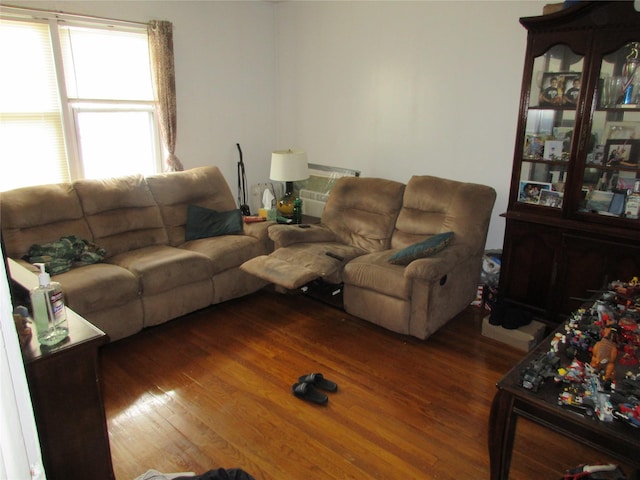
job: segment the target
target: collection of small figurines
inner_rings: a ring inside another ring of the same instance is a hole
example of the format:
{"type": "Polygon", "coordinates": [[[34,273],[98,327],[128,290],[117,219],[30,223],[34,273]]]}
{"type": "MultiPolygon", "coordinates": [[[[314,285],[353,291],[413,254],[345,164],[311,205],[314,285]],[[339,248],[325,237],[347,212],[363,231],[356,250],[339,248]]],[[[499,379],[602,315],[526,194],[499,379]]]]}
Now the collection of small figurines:
{"type": "Polygon", "coordinates": [[[531,361],[521,373],[521,386],[536,393],[546,381],[551,379],[563,387],[558,396],[558,404],[605,422],[617,420],[636,428],[640,428],[640,371],[639,367],[640,349],[640,281],[635,277],[629,282],[612,281],[607,291],[601,293],[590,307],[579,309],[572,313],[565,325],[563,333],[557,333],[550,343],[550,349],[531,361]],[[623,366],[626,374],[616,376],[616,370],[623,366]],[[568,360],[568,365],[561,365],[563,358],[568,360]]]}

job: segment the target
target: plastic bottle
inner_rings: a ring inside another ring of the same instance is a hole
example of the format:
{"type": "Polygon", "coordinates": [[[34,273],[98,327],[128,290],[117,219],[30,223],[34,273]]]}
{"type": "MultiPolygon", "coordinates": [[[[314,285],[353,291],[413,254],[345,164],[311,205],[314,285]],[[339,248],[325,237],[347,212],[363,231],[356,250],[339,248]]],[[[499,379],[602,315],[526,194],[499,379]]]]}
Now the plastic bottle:
{"type": "Polygon", "coordinates": [[[58,344],[67,337],[68,333],[66,311],[62,289],[60,283],[51,281],[49,274],[45,270],[45,265],[41,263],[34,264],[40,268],[40,274],[38,275],[39,283],[39,287],[33,289],[30,293],[33,313],[33,317],[37,333],[37,338],[40,344],[50,346],[58,344]]]}
{"type": "Polygon", "coordinates": [[[625,210],[625,214],[626,218],[635,219],[640,218],[640,181],[636,181],[634,187],[633,191],[629,194],[626,200],[625,210]]]}

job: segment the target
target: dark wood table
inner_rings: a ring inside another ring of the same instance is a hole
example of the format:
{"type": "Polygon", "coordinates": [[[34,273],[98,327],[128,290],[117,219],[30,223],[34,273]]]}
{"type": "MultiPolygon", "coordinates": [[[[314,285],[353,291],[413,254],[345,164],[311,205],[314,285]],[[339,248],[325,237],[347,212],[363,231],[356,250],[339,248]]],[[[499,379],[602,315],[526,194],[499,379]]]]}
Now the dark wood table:
{"type": "MultiPolygon", "coordinates": [[[[92,479],[97,480],[114,479],[106,419],[101,390],[98,358],[99,348],[108,342],[108,336],[72,310],[67,308],[69,335],[63,342],[52,347],[41,346],[36,339],[35,326],[32,325],[33,334],[29,342],[21,348],[37,428],[45,471],[48,480],[92,479]]],[[[8,261],[14,287],[23,290],[21,295],[38,284],[37,276],[16,262],[8,261]]]]}
{"type": "MultiPolygon", "coordinates": [[[[497,383],[497,390],[491,408],[489,426],[489,445],[491,480],[508,480],[516,427],[518,417],[523,417],[536,423],[591,447],[640,469],[640,431],[618,421],[606,422],[584,416],[568,407],[558,405],[558,396],[562,389],[561,384],[555,384],[552,379],[546,381],[537,392],[525,389],[520,384],[521,372],[543,352],[549,351],[552,340],[556,332],[564,332],[564,323],[532,351],[497,383]]],[[[571,362],[560,349],[561,366],[566,366],[571,362]]],[[[623,375],[628,367],[618,366],[618,376],[623,375]]]]}

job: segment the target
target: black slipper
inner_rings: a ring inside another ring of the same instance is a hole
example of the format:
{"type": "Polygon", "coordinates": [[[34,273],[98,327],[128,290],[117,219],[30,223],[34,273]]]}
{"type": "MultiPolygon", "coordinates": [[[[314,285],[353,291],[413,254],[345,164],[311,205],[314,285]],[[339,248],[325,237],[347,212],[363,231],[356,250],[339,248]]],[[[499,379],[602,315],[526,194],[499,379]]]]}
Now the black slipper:
{"type": "Polygon", "coordinates": [[[300,382],[302,383],[297,383],[292,386],[292,391],[295,396],[306,401],[307,401],[321,405],[328,403],[328,397],[324,394],[316,390],[313,385],[307,382],[300,382]]]}
{"type": "Polygon", "coordinates": [[[327,391],[332,392],[336,392],[338,388],[337,384],[329,380],[325,379],[321,373],[312,373],[305,375],[301,376],[298,381],[303,382],[309,383],[318,388],[327,391]]]}

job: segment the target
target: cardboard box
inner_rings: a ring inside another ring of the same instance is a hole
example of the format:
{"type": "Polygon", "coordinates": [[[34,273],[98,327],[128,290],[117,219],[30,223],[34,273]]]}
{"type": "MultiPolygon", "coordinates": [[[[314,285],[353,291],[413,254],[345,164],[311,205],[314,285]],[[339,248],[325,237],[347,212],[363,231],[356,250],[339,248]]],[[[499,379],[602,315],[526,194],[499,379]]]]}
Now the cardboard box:
{"type": "Polygon", "coordinates": [[[493,325],[489,323],[489,314],[483,318],[482,325],[482,335],[509,345],[523,351],[527,352],[534,348],[545,336],[545,325],[538,321],[533,321],[528,325],[513,330],[504,328],[500,325],[493,325]]]}

